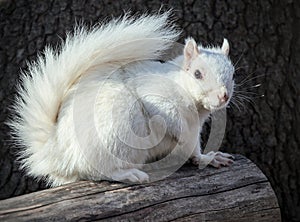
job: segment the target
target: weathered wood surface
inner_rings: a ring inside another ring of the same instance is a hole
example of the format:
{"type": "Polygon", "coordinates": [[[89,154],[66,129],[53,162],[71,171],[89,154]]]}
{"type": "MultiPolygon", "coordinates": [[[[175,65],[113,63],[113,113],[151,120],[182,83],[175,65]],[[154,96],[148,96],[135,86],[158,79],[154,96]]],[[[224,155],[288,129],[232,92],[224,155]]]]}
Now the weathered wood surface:
{"type": "Polygon", "coordinates": [[[67,220],[78,221],[90,221],[94,220],[117,221],[220,221],[281,221],[280,212],[275,195],[267,179],[259,169],[250,161],[243,156],[237,155],[235,163],[229,167],[220,169],[208,168],[200,170],[190,165],[183,166],[180,170],[166,179],[148,184],[135,185],[107,182],[95,182],[83,181],[0,201],[0,221],[63,221],[67,220]]]}

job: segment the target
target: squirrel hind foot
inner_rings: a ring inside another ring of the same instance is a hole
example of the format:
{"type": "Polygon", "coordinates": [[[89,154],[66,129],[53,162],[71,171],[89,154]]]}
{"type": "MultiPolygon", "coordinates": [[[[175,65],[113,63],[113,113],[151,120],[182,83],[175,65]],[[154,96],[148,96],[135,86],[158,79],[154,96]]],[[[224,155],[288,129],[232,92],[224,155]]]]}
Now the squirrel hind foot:
{"type": "Polygon", "coordinates": [[[146,173],[140,170],[133,168],[131,169],[120,169],[116,171],[113,172],[111,176],[111,179],[116,181],[123,182],[140,183],[144,183],[149,181],[149,175],[146,173]]]}

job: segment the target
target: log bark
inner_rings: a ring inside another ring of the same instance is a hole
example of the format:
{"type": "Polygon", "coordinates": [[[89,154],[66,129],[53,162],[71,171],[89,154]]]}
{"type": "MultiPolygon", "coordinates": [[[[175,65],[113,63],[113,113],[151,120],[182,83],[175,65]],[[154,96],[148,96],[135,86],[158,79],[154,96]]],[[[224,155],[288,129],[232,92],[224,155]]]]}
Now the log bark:
{"type": "Polygon", "coordinates": [[[183,166],[178,172],[163,180],[146,184],[133,185],[106,181],[100,182],[83,181],[4,200],[0,201],[0,221],[63,221],[67,220],[78,221],[90,221],[94,220],[117,221],[220,221],[281,221],[280,212],[276,197],[267,179],[255,164],[241,155],[236,155],[236,161],[232,166],[218,169],[208,167],[203,170],[198,170],[195,166],[187,165],[183,166]]]}

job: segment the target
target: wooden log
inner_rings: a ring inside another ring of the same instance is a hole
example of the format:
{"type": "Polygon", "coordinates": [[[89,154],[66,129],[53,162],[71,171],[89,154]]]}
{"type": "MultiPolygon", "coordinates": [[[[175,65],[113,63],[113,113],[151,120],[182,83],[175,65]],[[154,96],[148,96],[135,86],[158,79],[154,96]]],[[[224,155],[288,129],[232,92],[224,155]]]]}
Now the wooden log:
{"type": "Polygon", "coordinates": [[[132,185],[106,181],[98,182],[83,181],[41,191],[13,198],[0,201],[0,221],[63,221],[67,220],[78,221],[104,220],[109,221],[223,221],[270,221],[274,222],[281,221],[280,211],[276,197],[266,177],[251,161],[240,155],[236,155],[236,161],[232,166],[219,169],[208,167],[200,171],[194,166],[186,164],[177,172],[163,180],[146,184],[132,185]]]}

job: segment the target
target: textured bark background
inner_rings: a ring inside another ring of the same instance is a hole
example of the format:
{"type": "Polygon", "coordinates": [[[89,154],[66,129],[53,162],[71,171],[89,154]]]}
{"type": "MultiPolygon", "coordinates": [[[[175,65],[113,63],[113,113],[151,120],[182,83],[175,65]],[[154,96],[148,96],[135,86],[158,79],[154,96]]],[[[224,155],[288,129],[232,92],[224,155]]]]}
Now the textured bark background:
{"type": "Polygon", "coordinates": [[[71,30],[76,21],[84,20],[92,25],[102,19],[120,15],[129,9],[133,12],[156,11],[160,8],[162,3],[167,7],[173,7],[177,24],[184,29],[182,37],[191,36],[205,44],[209,43],[220,44],[225,36],[231,41],[231,57],[237,64],[236,81],[242,84],[239,89],[247,92],[239,96],[252,98],[252,102],[245,102],[239,109],[235,108],[228,109],[228,116],[226,137],[222,146],[226,151],[243,154],[255,162],[268,177],[277,195],[284,219],[288,221],[300,221],[300,160],[300,123],[299,119],[300,99],[300,1],[294,0],[281,1],[277,0],[253,0],[231,1],[211,0],[150,1],[132,0],[119,1],[75,0],[0,0],[0,143],[0,198],[2,199],[34,191],[44,187],[43,183],[37,183],[18,170],[8,132],[8,128],[3,124],[9,113],[8,107],[13,98],[20,69],[26,69],[26,61],[34,59],[39,51],[47,44],[55,45],[65,36],[65,32],[71,30]],[[258,88],[252,88],[258,84],[263,84],[258,88]]]}

